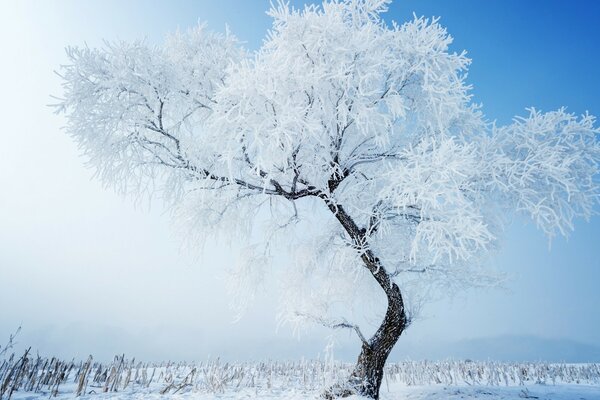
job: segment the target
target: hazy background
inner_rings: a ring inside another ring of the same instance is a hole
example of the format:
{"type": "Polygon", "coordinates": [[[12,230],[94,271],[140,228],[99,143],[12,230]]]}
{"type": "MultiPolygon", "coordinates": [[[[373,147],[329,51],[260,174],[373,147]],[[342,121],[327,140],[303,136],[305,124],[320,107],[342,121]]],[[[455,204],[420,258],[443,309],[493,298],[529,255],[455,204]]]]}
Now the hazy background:
{"type": "MultiPolygon", "coordinates": [[[[295,338],[288,328],[276,329],[274,300],[268,289],[239,323],[232,323],[222,277],[219,272],[232,260],[236,250],[211,243],[200,260],[181,251],[170,222],[159,202],[149,209],[137,207],[94,181],[73,143],[60,129],[64,117],[52,115],[50,94],[61,95],[60,81],[53,71],[65,61],[65,45],[101,45],[103,40],[146,38],[158,44],[166,33],[204,21],[213,29],[223,31],[226,24],[252,49],[257,49],[271,22],[264,12],[270,6],[268,0],[172,1],[52,1],[12,0],[0,4],[0,343],[21,324],[24,329],[18,341],[46,355],[83,358],[90,354],[104,360],[119,352],[145,360],[198,359],[219,355],[232,359],[317,357],[322,354],[331,332],[319,328],[295,338]]],[[[596,217],[588,224],[580,220],[569,240],[557,239],[549,252],[547,240],[531,226],[518,222],[508,231],[505,246],[492,263],[514,276],[506,290],[469,292],[455,300],[431,304],[400,341],[391,359],[452,357],[600,361],[600,219],[596,217]]],[[[442,16],[442,23],[455,38],[454,50],[467,49],[473,61],[469,76],[477,102],[482,102],[487,116],[504,123],[530,105],[547,111],[567,104],[571,112],[600,114],[599,38],[600,1],[468,1],[398,0],[385,18],[401,22],[415,14],[442,16]]],[[[350,360],[358,352],[358,341],[348,333],[336,334],[335,356],[350,360]]]]}

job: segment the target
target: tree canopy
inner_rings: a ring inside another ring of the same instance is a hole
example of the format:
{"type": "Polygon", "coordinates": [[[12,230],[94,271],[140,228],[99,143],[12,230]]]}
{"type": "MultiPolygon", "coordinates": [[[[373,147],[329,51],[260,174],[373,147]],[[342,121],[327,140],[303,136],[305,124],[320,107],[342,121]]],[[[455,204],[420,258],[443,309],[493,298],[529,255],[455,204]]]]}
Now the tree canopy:
{"type": "Polygon", "coordinates": [[[178,218],[191,224],[197,234],[212,235],[220,229],[247,239],[249,246],[236,273],[240,280],[232,283],[235,293],[246,293],[268,271],[269,247],[279,242],[293,251],[285,273],[282,308],[284,320],[298,321],[309,318],[331,326],[354,326],[333,311],[338,300],[349,304],[395,283],[416,303],[434,285],[453,288],[490,283],[495,277],[480,266],[483,254],[495,246],[512,214],[528,216],[549,237],[569,234],[577,217],[590,218],[599,199],[598,170],[600,147],[593,115],[576,116],[562,109],[545,113],[531,108],[509,125],[499,126],[489,121],[472,100],[466,74],[470,62],[465,53],[450,52],[451,37],[436,19],[417,18],[401,24],[386,23],[381,16],[389,0],[340,0],[296,10],[280,1],[268,11],[274,23],[260,49],[248,52],[231,33],[213,34],[203,25],[169,36],[163,45],[155,46],[142,41],[108,43],[102,48],[72,47],[67,50],[69,63],[61,68],[65,93],[57,108],[67,116],[68,130],[102,180],[122,191],[143,194],[159,193],[170,201],[178,218]],[[256,220],[270,225],[261,227],[261,241],[252,233],[256,220]],[[304,220],[312,223],[301,235],[292,234],[304,220]]]}

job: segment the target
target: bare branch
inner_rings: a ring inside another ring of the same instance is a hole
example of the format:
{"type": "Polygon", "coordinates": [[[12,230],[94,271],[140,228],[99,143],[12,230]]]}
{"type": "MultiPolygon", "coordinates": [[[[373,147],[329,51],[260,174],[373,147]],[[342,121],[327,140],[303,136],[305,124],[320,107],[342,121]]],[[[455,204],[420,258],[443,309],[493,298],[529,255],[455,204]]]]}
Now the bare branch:
{"type": "Polygon", "coordinates": [[[296,312],[297,316],[309,319],[325,327],[332,329],[353,329],[361,341],[365,346],[370,346],[368,341],[363,334],[359,326],[355,324],[350,323],[344,318],[337,320],[327,320],[323,318],[308,314],[304,313],[296,312]]]}

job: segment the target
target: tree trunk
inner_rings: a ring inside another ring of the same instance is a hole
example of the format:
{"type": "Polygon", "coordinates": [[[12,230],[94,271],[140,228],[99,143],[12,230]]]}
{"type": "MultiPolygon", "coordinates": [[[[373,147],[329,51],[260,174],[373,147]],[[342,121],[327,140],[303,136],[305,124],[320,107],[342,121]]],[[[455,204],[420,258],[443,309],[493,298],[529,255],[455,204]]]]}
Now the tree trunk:
{"type": "Polygon", "coordinates": [[[368,342],[364,342],[354,370],[349,379],[348,384],[344,387],[335,387],[328,390],[324,397],[331,399],[339,397],[344,397],[356,394],[373,399],[379,399],[379,392],[383,377],[385,363],[393,347],[406,327],[408,323],[401,294],[397,285],[393,283],[388,294],[388,307],[383,321],[376,333],[370,338],[368,342]]]}
{"type": "Polygon", "coordinates": [[[388,357],[393,347],[406,327],[407,321],[402,297],[399,289],[397,285],[393,283],[391,296],[388,296],[388,306],[384,320],[377,331],[369,341],[368,343],[363,343],[362,348],[355,367],[350,379],[351,389],[358,394],[374,399],[379,399],[379,392],[383,377],[383,370],[388,357]]]}
{"type": "MultiPolygon", "coordinates": [[[[371,274],[386,295],[388,302],[387,310],[383,321],[376,333],[367,341],[362,338],[363,344],[357,363],[346,387],[337,386],[329,389],[325,394],[326,398],[346,397],[350,395],[357,394],[374,399],[379,399],[379,391],[383,377],[383,369],[386,361],[393,347],[407,326],[408,322],[401,292],[379,260],[368,246],[367,230],[360,228],[346,211],[342,205],[331,201],[327,195],[320,196],[348,234],[357,248],[362,249],[360,257],[371,274]]],[[[338,179],[329,180],[329,189],[333,192],[339,183],[338,179]]]]}

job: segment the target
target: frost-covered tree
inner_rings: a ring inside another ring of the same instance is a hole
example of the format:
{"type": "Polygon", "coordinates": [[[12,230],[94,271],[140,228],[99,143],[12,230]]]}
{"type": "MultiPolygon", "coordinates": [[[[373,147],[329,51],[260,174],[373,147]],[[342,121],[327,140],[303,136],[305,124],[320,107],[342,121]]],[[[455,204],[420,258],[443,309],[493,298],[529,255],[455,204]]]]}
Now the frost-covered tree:
{"type": "Polygon", "coordinates": [[[572,231],[574,218],[591,216],[599,199],[598,170],[600,147],[594,117],[569,115],[564,109],[545,113],[533,109],[507,126],[490,125],[472,100],[465,79],[469,58],[449,51],[451,38],[436,20],[417,18],[401,25],[385,23],[380,16],[390,0],[333,0],[297,11],[280,2],[269,11],[274,26],[257,52],[245,51],[231,34],[211,34],[203,26],[170,36],[161,47],[140,43],[110,43],[101,49],[68,48],[69,64],[61,68],[65,94],[57,108],[66,114],[69,130],[102,180],[128,193],[147,194],[158,192],[172,204],[175,214],[201,234],[212,235],[219,231],[249,239],[243,262],[234,272],[233,292],[241,295],[268,275],[269,248],[287,244],[292,252],[282,272],[282,318],[288,322],[315,321],[334,328],[353,328],[363,344],[349,384],[330,391],[331,395],[357,393],[377,399],[385,360],[410,321],[409,305],[417,305],[437,288],[460,288],[494,282],[494,276],[480,267],[483,254],[494,246],[511,214],[527,214],[548,237],[572,231]],[[387,300],[383,320],[374,333],[366,335],[344,312],[372,298],[387,300]],[[263,245],[254,242],[260,233],[263,245]]]}

